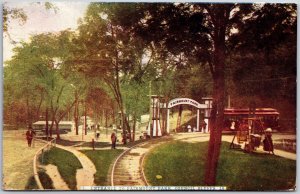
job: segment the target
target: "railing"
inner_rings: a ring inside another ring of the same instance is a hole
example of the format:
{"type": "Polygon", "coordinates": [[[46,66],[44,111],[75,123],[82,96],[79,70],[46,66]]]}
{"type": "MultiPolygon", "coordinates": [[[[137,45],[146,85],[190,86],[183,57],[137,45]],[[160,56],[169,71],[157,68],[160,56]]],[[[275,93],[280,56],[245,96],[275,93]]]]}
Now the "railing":
{"type": "MultiPolygon", "coordinates": [[[[41,182],[38,174],[37,163],[38,163],[37,161],[39,157],[40,154],[42,154],[42,164],[43,162],[45,152],[51,149],[51,147],[55,147],[56,145],[56,138],[54,138],[41,148],[37,151],[33,159],[33,165],[34,177],[37,185],[40,190],[44,190],[44,188],[41,182]]],[[[36,140],[40,140],[41,139],[34,139],[36,140]]],[[[42,140],[44,143],[45,141],[42,140]]]]}
{"type": "Polygon", "coordinates": [[[285,149],[290,150],[290,149],[295,151],[296,149],[296,141],[295,140],[287,139],[282,139],[281,143],[284,150],[285,149]]]}

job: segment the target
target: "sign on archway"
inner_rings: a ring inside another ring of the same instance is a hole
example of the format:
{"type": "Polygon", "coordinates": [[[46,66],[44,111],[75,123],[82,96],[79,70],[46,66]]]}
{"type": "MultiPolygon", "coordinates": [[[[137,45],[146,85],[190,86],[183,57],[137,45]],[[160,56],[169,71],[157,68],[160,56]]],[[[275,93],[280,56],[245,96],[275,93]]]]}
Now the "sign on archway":
{"type": "Polygon", "coordinates": [[[208,104],[201,104],[194,100],[189,98],[177,98],[170,101],[169,102],[167,106],[167,133],[170,133],[169,124],[169,117],[170,109],[173,107],[180,105],[189,105],[193,106],[197,108],[197,131],[201,130],[198,128],[200,127],[199,123],[200,113],[200,109],[206,109],[208,108],[208,104]]]}

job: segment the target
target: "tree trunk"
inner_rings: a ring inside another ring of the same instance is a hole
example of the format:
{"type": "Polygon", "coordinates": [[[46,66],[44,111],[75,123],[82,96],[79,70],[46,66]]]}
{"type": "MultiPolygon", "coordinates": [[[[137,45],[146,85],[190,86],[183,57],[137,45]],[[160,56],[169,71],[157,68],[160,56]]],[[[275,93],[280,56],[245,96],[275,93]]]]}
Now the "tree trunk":
{"type": "Polygon", "coordinates": [[[84,132],[86,136],[87,134],[87,115],[86,106],[86,102],[84,102],[84,132]]]}
{"type": "Polygon", "coordinates": [[[42,89],[41,91],[41,95],[38,107],[36,113],[36,119],[39,120],[40,118],[40,111],[42,103],[44,99],[44,93],[42,89]]]}
{"type": "Polygon", "coordinates": [[[31,122],[30,108],[29,105],[29,97],[27,93],[26,98],[26,103],[27,117],[27,125],[30,126],[31,126],[32,123],[31,122]]]}
{"type": "Polygon", "coordinates": [[[48,106],[46,109],[45,118],[46,122],[45,131],[47,139],[48,139],[49,133],[49,125],[48,127],[49,123],[48,110],[48,106]]]}
{"type": "MultiPolygon", "coordinates": [[[[214,49],[215,47],[213,58],[213,64],[214,68],[213,79],[214,83],[213,86],[213,100],[210,121],[211,128],[210,133],[210,137],[208,151],[207,156],[205,176],[205,185],[216,185],[216,176],[219,156],[220,152],[222,132],[224,116],[224,98],[225,86],[224,82],[225,82],[224,78],[225,60],[225,25],[221,15],[219,18],[219,27],[216,27],[218,33],[214,40],[214,49]]],[[[224,12],[223,15],[224,18],[224,12]]]]}
{"type": "Polygon", "coordinates": [[[108,125],[108,109],[105,109],[105,126],[107,129],[108,125]]]}
{"type": "Polygon", "coordinates": [[[75,94],[75,104],[74,111],[74,115],[75,129],[76,135],[78,135],[79,119],[79,102],[77,92],[75,94]]]}
{"type": "Polygon", "coordinates": [[[52,138],[53,130],[54,123],[55,121],[55,117],[53,114],[52,117],[49,133],[50,133],[50,137],[52,138]]]}
{"type": "Polygon", "coordinates": [[[134,143],[135,139],[135,135],[136,123],[136,114],[134,114],[133,117],[133,129],[132,140],[134,143]]]}
{"type": "Polygon", "coordinates": [[[56,131],[57,139],[60,139],[59,124],[59,121],[55,120],[56,131]]]}

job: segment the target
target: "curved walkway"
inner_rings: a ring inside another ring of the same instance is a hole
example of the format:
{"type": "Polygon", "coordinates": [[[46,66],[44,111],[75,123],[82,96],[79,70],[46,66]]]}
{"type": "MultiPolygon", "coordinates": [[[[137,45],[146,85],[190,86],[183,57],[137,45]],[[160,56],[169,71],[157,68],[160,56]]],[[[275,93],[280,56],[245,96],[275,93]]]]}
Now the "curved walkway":
{"type": "Polygon", "coordinates": [[[81,186],[94,186],[94,174],[96,173],[96,169],[92,161],[85,155],[77,150],[73,147],[68,147],[60,145],[57,144],[56,147],[63,149],[72,153],[77,157],[81,164],[83,168],[82,169],[78,169],[76,173],[77,189],[78,190],[82,189],[81,188],[81,186]]]}
{"type": "Polygon", "coordinates": [[[53,187],[57,190],[70,190],[70,189],[65,181],[64,181],[59,172],[57,166],[50,164],[49,164],[45,166],[41,166],[46,170],[46,172],[51,179],[53,183],[53,187]]]}

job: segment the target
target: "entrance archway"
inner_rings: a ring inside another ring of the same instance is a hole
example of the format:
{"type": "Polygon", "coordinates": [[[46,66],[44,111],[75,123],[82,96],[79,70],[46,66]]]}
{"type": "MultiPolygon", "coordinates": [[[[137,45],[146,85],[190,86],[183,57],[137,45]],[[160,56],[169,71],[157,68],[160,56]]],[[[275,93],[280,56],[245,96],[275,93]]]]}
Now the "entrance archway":
{"type": "Polygon", "coordinates": [[[209,105],[207,104],[201,104],[194,100],[189,98],[176,98],[172,100],[167,104],[167,133],[170,133],[170,129],[169,120],[170,109],[176,106],[181,105],[189,105],[193,106],[197,108],[197,131],[200,131],[200,125],[199,121],[200,115],[200,109],[208,109],[209,107],[209,105]]]}

